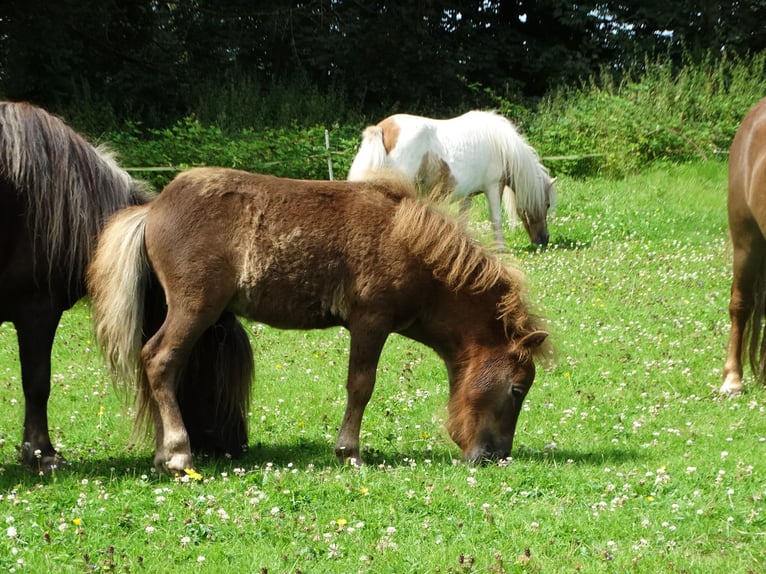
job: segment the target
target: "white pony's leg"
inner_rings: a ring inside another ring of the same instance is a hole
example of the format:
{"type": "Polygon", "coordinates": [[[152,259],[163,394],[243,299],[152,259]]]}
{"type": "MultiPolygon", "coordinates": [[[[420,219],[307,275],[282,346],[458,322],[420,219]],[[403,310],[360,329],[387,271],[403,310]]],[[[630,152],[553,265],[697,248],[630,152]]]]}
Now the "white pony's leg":
{"type": "Polygon", "coordinates": [[[505,241],[503,233],[501,201],[501,194],[504,184],[501,183],[499,187],[491,188],[485,191],[489,208],[491,221],[495,237],[496,247],[498,251],[506,251],[505,241]]]}

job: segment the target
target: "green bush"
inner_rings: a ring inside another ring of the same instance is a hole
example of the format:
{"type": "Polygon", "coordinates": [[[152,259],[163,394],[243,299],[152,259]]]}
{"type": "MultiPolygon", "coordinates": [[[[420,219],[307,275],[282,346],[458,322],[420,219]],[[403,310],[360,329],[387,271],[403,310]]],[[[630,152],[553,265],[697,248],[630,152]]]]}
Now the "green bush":
{"type": "Polygon", "coordinates": [[[528,131],[529,140],[543,156],[580,156],[580,159],[551,161],[554,171],[579,176],[592,175],[595,171],[618,176],[637,171],[657,160],[686,161],[696,158],[706,159],[726,155],[735,131],[748,109],[766,94],[764,71],[765,55],[760,55],[747,61],[732,60],[725,57],[686,66],[675,72],[666,61],[647,62],[640,70],[631,70],[619,83],[607,71],[578,88],[562,89],[545,99],[537,109],[528,131]]]}
{"type": "MultiPolygon", "coordinates": [[[[138,176],[150,182],[155,189],[161,189],[181,170],[196,166],[222,166],[286,177],[310,179],[328,179],[328,151],[325,146],[325,128],[321,126],[253,129],[247,128],[229,135],[216,125],[203,125],[197,118],[184,118],[168,129],[144,129],[132,124],[120,131],[107,134],[106,138],[119,153],[121,163],[138,176]]],[[[329,155],[332,160],[334,177],[345,178],[359,140],[360,126],[336,126],[330,128],[330,146],[329,155]]]]}

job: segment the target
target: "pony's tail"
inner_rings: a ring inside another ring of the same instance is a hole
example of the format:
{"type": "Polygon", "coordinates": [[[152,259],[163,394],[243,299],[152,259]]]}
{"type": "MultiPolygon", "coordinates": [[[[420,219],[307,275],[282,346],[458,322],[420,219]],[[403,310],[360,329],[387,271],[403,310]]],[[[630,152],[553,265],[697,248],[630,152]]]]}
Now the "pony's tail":
{"type": "MultiPolygon", "coordinates": [[[[145,224],[149,205],[124,209],[111,219],[101,236],[88,272],[88,286],[91,297],[95,338],[105,357],[116,385],[126,391],[126,396],[135,395],[136,415],[133,440],[148,435],[152,424],[151,391],[141,357],[141,350],[146,341],[159,329],[166,317],[165,295],[148,262],[144,241],[145,224]]],[[[224,313],[196,342],[177,387],[177,398],[193,450],[216,455],[226,454],[239,455],[247,443],[247,409],[249,405],[253,368],[253,358],[249,339],[243,327],[231,313],[224,313]]]]}
{"type": "Polygon", "coordinates": [[[745,337],[747,344],[747,355],[753,375],[761,384],[766,385],[766,266],[766,258],[762,258],[760,266],[754,280],[753,306],[749,320],[747,321],[745,337]]]}
{"type": "Polygon", "coordinates": [[[143,373],[140,357],[143,340],[144,312],[146,296],[151,274],[144,246],[144,236],[148,204],[122,210],[112,217],[100,236],[96,250],[88,269],[87,280],[91,300],[95,339],[101,349],[116,382],[121,383],[128,388],[137,388],[143,373]]]}
{"type": "Polygon", "coordinates": [[[364,131],[362,135],[362,142],[359,150],[349,170],[347,178],[350,181],[362,181],[368,179],[370,172],[382,169],[386,164],[386,157],[387,155],[383,140],[383,129],[379,126],[369,126],[364,131]]]}
{"type": "Polygon", "coordinates": [[[246,448],[248,439],[247,412],[250,402],[250,393],[253,376],[253,359],[251,343],[245,329],[232,313],[224,312],[214,325],[207,329],[194,346],[177,391],[177,398],[193,450],[217,456],[224,455],[238,456],[246,448]]]}

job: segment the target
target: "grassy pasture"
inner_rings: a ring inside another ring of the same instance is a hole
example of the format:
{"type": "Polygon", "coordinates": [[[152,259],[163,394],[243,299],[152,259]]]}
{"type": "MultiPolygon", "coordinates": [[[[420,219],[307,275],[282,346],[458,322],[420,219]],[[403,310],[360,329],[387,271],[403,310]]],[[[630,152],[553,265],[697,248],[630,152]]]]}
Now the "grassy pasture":
{"type": "MultiPolygon", "coordinates": [[[[394,335],[389,341],[380,364],[378,383],[362,427],[367,467],[337,467],[331,450],[345,403],[344,378],[349,339],[345,331],[286,332],[249,324],[256,360],[249,452],[239,460],[198,460],[199,477],[181,481],[153,474],[150,445],[129,446],[130,411],[110,385],[91,340],[87,302],[64,315],[54,351],[54,380],[50,411],[52,434],[71,464],[49,477],[26,472],[16,463],[23,405],[14,328],[9,324],[0,325],[0,571],[133,572],[197,571],[268,572],[763,572],[766,565],[766,390],[750,383],[743,397],[721,401],[713,392],[720,383],[728,321],[729,261],[725,209],[725,164],[714,162],[679,166],[663,165],[627,179],[559,179],[560,204],[551,225],[552,246],[532,252],[521,229],[507,231],[513,257],[528,274],[531,297],[548,320],[557,351],[555,364],[540,369],[520,420],[512,461],[476,468],[460,463],[458,449],[443,432],[447,392],[444,367],[430,350],[394,335]]],[[[482,205],[473,209],[476,232],[490,238],[482,205]]]]}

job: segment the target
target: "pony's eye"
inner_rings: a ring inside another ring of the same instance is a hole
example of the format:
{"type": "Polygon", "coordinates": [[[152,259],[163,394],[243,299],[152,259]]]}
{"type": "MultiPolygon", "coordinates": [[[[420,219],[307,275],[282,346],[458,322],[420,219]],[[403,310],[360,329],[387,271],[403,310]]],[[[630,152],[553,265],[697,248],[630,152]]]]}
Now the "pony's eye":
{"type": "Polygon", "coordinates": [[[525,391],[522,387],[516,386],[511,383],[509,387],[509,391],[508,392],[509,396],[513,396],[515,398],[520,398],[524,396],[525,396],[525,391]]]}

